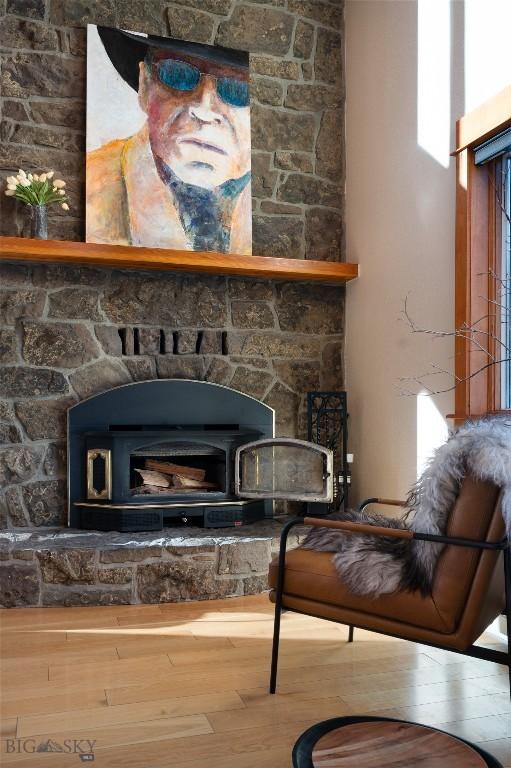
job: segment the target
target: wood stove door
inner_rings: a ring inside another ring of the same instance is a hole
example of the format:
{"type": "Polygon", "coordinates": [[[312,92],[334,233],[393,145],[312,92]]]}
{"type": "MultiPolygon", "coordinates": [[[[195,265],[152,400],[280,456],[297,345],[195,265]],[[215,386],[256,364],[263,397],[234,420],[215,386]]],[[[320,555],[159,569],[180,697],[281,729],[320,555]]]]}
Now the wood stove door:
{"type": "Polygon", "coordinates": [[[241,498],[311,501],[331,503],[333,499],[333,451],[324,447],[310,442],[289,438],[275,438],[259,440],[237,447],[235,458],[235,494],[241,498]]]}

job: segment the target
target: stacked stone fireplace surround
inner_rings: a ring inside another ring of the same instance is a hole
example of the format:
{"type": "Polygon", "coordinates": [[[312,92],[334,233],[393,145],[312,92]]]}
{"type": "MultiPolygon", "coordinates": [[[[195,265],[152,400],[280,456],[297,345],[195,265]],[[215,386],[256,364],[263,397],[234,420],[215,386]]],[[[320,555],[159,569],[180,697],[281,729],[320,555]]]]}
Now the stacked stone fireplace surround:
{"type": "MultiPolygon", "coordinates": [[[[4,605],[86,605],[204,599],[265,590],[268,561],[275,550],[280,526],[272,521],[233,531],[166,530],[156,543],[149,535],[70,534],[66,527],[66,408],[79,400],[123,383],[156,378],[188,378],[221,383],[256,397],[276,409],[276,435],[306,437],[305,400],[307,390],[343,388],[344,289],[340,287],[155,272],[125,271],[68,266],[4,263],[0,265],[0,586],[4,605]]],[[[264,3],[235,0],[182,0],[175,2],[87,2],[83,0],[5,0],[6,15],[0,18],[3,36],[0,167],[4,176],[20,167],[39,169],[52,167],[68,181],[72,209],[69,215],[55,213],[50,219],[50,238],[83,240],[85,23],[98,23],[246,49],[251,52],[252,93],[253,253],[264,256],[344,260],[343,5],[325,0],[274,0],[264,3]]],[[[26,235],[26,210],[1,195],[1,234],[26,235]]]]}

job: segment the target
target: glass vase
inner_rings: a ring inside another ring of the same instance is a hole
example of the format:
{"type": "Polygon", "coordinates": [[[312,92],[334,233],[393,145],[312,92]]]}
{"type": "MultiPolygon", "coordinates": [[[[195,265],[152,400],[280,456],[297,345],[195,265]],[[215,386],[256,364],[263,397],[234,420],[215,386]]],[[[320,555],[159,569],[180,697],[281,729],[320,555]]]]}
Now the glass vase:
{"type": "Polygon", "coordinates": [[[48,239],[48,214],[46,205],[37,205],[33,204],[28,206],[30,210],[31,236],[32,238],[41,239],[48,239]]]}

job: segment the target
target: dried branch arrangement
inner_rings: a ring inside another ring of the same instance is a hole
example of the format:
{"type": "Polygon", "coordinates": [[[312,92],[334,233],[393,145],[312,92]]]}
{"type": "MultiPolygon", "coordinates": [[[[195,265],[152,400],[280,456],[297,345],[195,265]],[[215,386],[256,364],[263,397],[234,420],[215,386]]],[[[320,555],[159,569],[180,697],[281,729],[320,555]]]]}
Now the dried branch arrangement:
{"type": "MultiPolygon", "coordinates": [[[[452,330],[439,330],[421,326],[414,319],[409,310],[407,297],[404,302],[402,316],[411,333],[425,335],[434,338],[458,338],[467,342],[470,351],[482,355],[482,362],[469,376],[459,377],[451,370],[431,362],[428,370],[421,374],[399,378],[399,389],[402,394],[415,396],[421,394],[437,395],[455,390],[457,385],[474,378],[490,368],[498,367],[502,371],[504,366],[511,366],[511,273],[503,269],[504,274],[500,275],[492,271],[479,275],[488,278],[496,287],[496,297],[480,296],[488,307],[487,312],[471,324],[464,324],[460,327],[452,330]],[[435,386],[436,377],[447,378],[450,384],[442,386],[435,386]]],[[[509,188],[508,170],[503,173],[502,185],[500,189],[493,184],[496,201],[508,226],[508,231],[511,231],[510,201],[504,198],[502,190],[509,188]]],[[[509,257],[503,261],[508,269],[511,262],[511,243],[508,239],[504,244],[509,257]]]]}
{"type": "MultiPolygon", "coordinates": [[[[505,314],[507,318],[507,322],[511,324],[511,307],[503,302],[486,298],[489,305],[493,305],[501,311],[488,312],[471,325],[463,324],[460,328],[446,331],[422,327],[414,320],[408,310],[408,296],[405,300],[402,315],[411,333],[428,335],[434,338],[458,338],[466,340],[469,344],[471,349],[482,353],[486,361],[467,377],[456,376],[453,371],[431,362],[429,370],[419,375],[400,377],[400,389],[403,395],[416,395],[421,392],[431,395],[446,393],[454,390],[457,384],[472,379],[491,367],[511,364],[511,348],[500,335],[480,328],[480,324],[491,319],[494,323],[505,314]],[[451,385],[438,388],[431,383],[432,377],[444,376],[451,380],[451,385]],[[488,344],[489,339],[492,343],[488,344]]],[[[500,278],[490,273],[500,287],[500,293],[511,293],[511,276],[500,278]]]]}

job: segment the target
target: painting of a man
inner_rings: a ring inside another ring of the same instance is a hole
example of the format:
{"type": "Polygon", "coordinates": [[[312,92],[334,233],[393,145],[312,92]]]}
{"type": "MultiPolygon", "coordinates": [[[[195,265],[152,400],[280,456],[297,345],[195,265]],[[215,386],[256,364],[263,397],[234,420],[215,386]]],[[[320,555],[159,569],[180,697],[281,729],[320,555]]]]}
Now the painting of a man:
{"type": "MultiPolygon", "coordinates": [[[[97,26],[100,41],[111,63],[138,101],[143,121],[133,135],[127,135],[123,108],[112,108],[97,96],[99,82],[88,67],[87,133],[108,118],[118,136],[87,152],[86,240],[90,242],[251,254],[251,163],[248,55],[244,52],[159,37],[148,36],[97,26]]],[[[89,43],[89,58],[95,54],[89,43]]]]}

